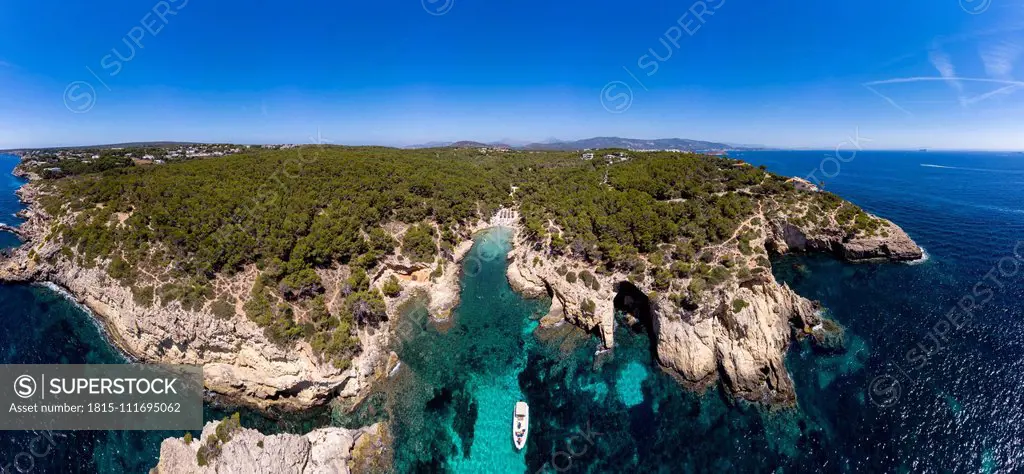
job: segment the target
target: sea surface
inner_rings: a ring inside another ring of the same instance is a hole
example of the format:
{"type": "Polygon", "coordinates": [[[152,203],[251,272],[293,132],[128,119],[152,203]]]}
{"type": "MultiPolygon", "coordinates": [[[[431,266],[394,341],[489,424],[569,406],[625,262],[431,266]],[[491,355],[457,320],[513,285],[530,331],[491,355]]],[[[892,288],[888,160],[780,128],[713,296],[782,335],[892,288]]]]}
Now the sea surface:
{"type": "MultiPolygon", "coordinates": [[[[657,367],[648,350],[647,334],[618,325],[615,350],[595,357],[598,341],[569,326],[541,330],[536,322],[551,302],[524,299],[512,291],[504,277],[510,232],[501,228],[482,232],[463,264],[462,302],[448,323],[431,322],[415,299],[399,318],[396,349],[403,362],[368,400],[349,418],[314,417],[304,422],[276,422],[245,411],[242,424],[272,431],[305,431],[316,425],[390,421],[394,434],[394,467],[397,472],[1015,472],[1024,470],[1024,243],[1024,155],[998,153],[883,152],[769,151],[732,154],[781,174],[824,180],[827,189],[901,225],[928,253],[926,261],[909,264],[846,264],[822,255],[791,255],[773,261],[775,276],[806,297],[819,300],[845,329],[846,351],[826,354],[794,343],[786,363],[797,386],[798,408],[776,411],[731,401],[716,389],[690,394],[657,367]],[[527,448],[517,453],[511,443],[511,414],[517,400],[526,400],[532,409],[527,448]],[[971,311],[949,315],[959,304],[971,311]]],[[[0,363],[125,363],[87,313],[48,287],[11,285],[0,287],[0,363]]],[[[146,472],[155,462],[160,439],[176,432],[92,432],[56,434],[57,450],[34,461],[32,472],[146,472]]],[[[9,465],[37,434],[0,432],[0,466],[9,465]]],[[[17,199],[5,200],[21,182],[0,177],[0,222],[16,223],[17,199]]],[[[17,159],[0,156],[0,175],[6,175],[17,159]]],[[[209,406],[208,419],[220,418],[231,408],[209,406]]]]}

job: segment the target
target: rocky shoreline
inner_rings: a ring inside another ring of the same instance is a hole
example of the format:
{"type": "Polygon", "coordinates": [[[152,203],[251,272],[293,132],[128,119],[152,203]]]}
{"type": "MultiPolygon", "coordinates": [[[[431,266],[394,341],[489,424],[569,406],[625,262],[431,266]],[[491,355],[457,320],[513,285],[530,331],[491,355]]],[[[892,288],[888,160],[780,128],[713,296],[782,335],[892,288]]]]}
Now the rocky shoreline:
{"type": "MultiPolygon", "coordinates": [[[[818,306],[775,281],[766,265],[768,255],[807,251],[826,252],[851,262],[908,261],[921,258],[923,252],[900,227],[881,218],[882,230],[871,235],[853,235],[827,221],[823,225],[797,224],[786,214],[759,212],[740,228],[753,234],[753,254],[743,255],[730,243],[714,250],[714,257],[736,261],[741,274],[702,290],[698,301],[680,301],[653,289],[650,277],[595,271],[591,264],[553,252],[546,244],[528,241],[517,231],[509,257],[508,279],[513,288],[529,297],[552,295],[552,307],[542,323],[549,326],[564,320],[598,336],[606,348],[614,348],[615,300],[626,283],[635,289],[651,311],[645,323],[654,339],[659,364],[689,388],[701,391],[721,380],[729,394],[773,406],[795,404],[795,393],[783,362],[786,347],[796,338],[812,336],[823,327],[818,306]]],[[[239,310],[229,319],[215,317],[208,305],[196,312],[173,302],[164,307],[136,305],[131,289],[108,277],[103,267],[83,268],[60,256],[59,241],[46,238],[57,223],[37,204],[38,187],[32,180],[17,192],[27,206],[25,223],[17,229],[25,243],[0,262],[0,281],[49,281],[65,289],[97,317],[120,349],[142,362],[204,365],[207,389],[233,402],[264,409],[303,410],[337,398],[354,405],[395,364],[387,348],[394,331],[389,320],[373,330],[361,330],[359,336],[363,349],[350,368],[342,371],[320,360],[306,342],[285,349],[273,343],[239,310]]],[[[370,280],[376,288],[393,276],[402,280],[403,294],[385,301],[390,320],[397,320],[399,308],[415,295],[428,295],[430,316],[443,321],[458,303],[460,262],[473,243],[466,239],[446,258],[430,264],[414,263],[394,254],[387,258],[370,280]]],[[[346,267],[319,270],[329,307],[338,304],[340,287],[349,274],[346,267]]],[[[253,269],[216,281],[221,290],[244,295],[257,276],[253,269]]],[[[497,223],[480,221],[467,231],[471,235],[497,223]]],[[[685,276],[678,281],[683,288],[690,282],[685,276]]]]}
{"type": "MultiPolygon", "coordinates": [[[[703,391],[719,382],[731,396],[772,407],[795,406],[796,390],[783,362],[790,342],[806,337],[823,350],[834,351],[842,340],[841,327],[822,318],[820,306],[773,279],[768,256],[794,252],[827,252],[849,262],[910,261],[922,258],[923,252],[906,233],[892,222],[872,216],[880,222],[881,229],[873,235],[852,235],[829,222],[819,227],[812,224],[795,225],[784,215],[770,216],[760,211],[737,230],[750,233],[748,255],[728,241],[712,252],[714,260],[727,260],[735,266],[732,276],[701,291],[697,299],[682,302],[654,289],[652,278],[616,272],[596,272],[586,262],[553,252],[548,245],[517,238],[506,274],[513,288],[529,296],[552,295],[552,308],[541,323],[550,325],[565,320],[601,338],[605,348],[613,348],[616,309],[630,312],[628,324],[642,323],[655,341],[655,357],[663,368],[690,390],[703,391]],[[587,272],[586,282],[579,275],[587,272]]],[[[686,288],[696,277],[677,278],[680,287],[686,288]]]]}
{"type": "MultiPolygon", "coordinates": [[[[713,262],[730,262],[729,276],[692,291],[686,299],[657,289],[651,275],[599,270],[581,259],[552,250],[550,242],[528,241],[515,223],[479,221],[464,232],[469,236],[494,225],[509,225],[516,231],[506,273],[511,287],[528,297],[552,296],[551,308],[541,325],[552,326],[566,321],[599,337],[606,349],[614,349],[616,324],[645,327],[654,342],[655,355],[662,368],[687,388],[700,391],[719,384],[733,397],[776,408],[796,405],[795,388],[783,361],[790,342],[806,337],[827,351],[842,346],[842,331],[821,316],[820,305],[800,296],[772,277],[768,256],[796,252],[827,252],[851,262],[908,261],[921,258],[924,252],[896,224],[877,217],[881,230],[867,234],[850,233],[830,219],[811,223],[761,207],[727,241],[701,250],[713,262]],[[616,321],[616,309],[629,313],[626,321],[616,321]],[[748,236],[743,246],[738,245],[740,233],[748,236]]],[[[414,296],[427,295],[430,317],[443,321],[458,304],[460,262],[473,244],[465,239],[443,258],[428,264],[409,261],[395,254],[386,258],[369,280],[377,289],[393,277],[401,280],[402,294],[384,299],[389,319],[377,327],[358,330],[362,351],[345,370],[321,360],[306,341],[282,347],[274,343],[240,309],[258,274],[254,267],[214,282],[216,291],[240,296],[232,317],[215,316],[209,302],[197,310],[183,308],[178,302],[149,306],[137,303],[131,288],[108,276],[105,263],[86,269],[64,254],[54,229],[62,223],[47,214],[38,201],[42,189],[34,178],[17,192],[27,206],[25,223],[15,230],[25,243],[0,259],[0,282],[52,282],[90,310],[120,349],[141,362],[203,365],[206,388],[229,401],[261,409],[303,410],[337,399],[352,406],[399,362],[388,349],[397,329],[399,309],[414,296]]],[[[156,472],[347,472],[354,446],[377,426],[353,431],[330,428],[302,435],[263,436],[252,430],[243,430],[223,446],[223,462],[200,466],[196,460],[197,448],[184,439],[165,439],[156,472]]],[[[349,269],[339,265],[318,271],[329,311],[337,308],[349,269]]],[[[694,288],[697,275],[674,275],[671,287],[694,288]]],[[[204,427],[202,439],[217,431],[216,423],[204,427]]],[[[377,443],[387,444],[386,436],[376,436],[377,443]]]]}
{"type": "MultiPolygon", "coordinates": [[[[103,264],[88,268],[77,265],[61,254],[61,243],[50,235],[57,224],[38,203],[40,188],[34,179],[18,190],[17,194],[27,207],[24,224],[14,229],[24,243],[0,259],[0,282],[49,282],[63,289],[76,301],[87,308],[122,352],[141,362],[203,365],[206,388],[224,402],[264,409],[299,411],[339,399],[345,404],[353,405],[369,391],[375,380],[386,375],[392,329],[388,320],[378,327],[360,330],[358,335],[363,349],[348,369],[341,370],[320,359],[306,341],[300,341],[289,347],[281,347],[268,339],[261,328],[246,317],[241,309],[245,301],[237,301],[235,314],[229,318],[214,316],[210,302],[198,310],[185,309],[178,303],[143,305],[137,303],[130,288],[109,277],[103,264]]],[[[452,259],[422,266],[428,275],[440,265],[443,276],[432,281],[405,279],[400,297],[384,299],[389,319],[395,321],[400,307],[412,294],[425,294],[430,298],[429,311],[434,318],[443,320],[458,303],[459,283],[458,259],[470,248],[472,242],[463,242],[452,259]]],[[[246,295],[256,279],[256,269],[250,268],[231,277],[218,277],[215,283],[218,292],[246,295]]],[[[329,308],[340,303],[340,288],[348,274],[347,268],[337,267],[318,271],[324,283],[329,308]]],[[[392,255],[372,281],[373,286],[380,286],[391,275],[408,276],[419,269],[392,255]]]]}
{"type": "Polygon", "coordinates": [[[169,438],[162,441],[158,465],[151,470],[152,474],[256,473],[295,474],[335,474],[353,472],[381,472],[390,465],[390,436],[385,425],[379,423],[368,427],[352,430],[334,427],[318,429],[304,435],[287,434],[264,435],[255,430],[237,427],[227,430],[230,420],[207,423],[199,437],[169,438]]]}

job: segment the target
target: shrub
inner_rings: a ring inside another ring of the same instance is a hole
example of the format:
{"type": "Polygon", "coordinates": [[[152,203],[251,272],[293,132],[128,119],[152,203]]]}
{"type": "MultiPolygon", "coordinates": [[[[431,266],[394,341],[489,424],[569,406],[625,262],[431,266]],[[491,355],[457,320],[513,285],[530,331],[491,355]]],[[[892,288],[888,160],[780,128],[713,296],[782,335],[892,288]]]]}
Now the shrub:
{"type": "Polygon", "coordinates": [[[589,287],[595,290],[600,290],[600,284],[596,277],[593,274],[586,270],[582,270],[579,275],[580,279],[584,282],[585,286],[589,287]]]}
{"type": "Polygon", "coordinates": [[[154,294],[154,288],[151,286],[144,286],[140,287],[132,287],[133,301],[134,299],[135,304],[145,307],[151,307],[153,303],[155,295],[154,294]]]}
{"type": "Polygon", "coordinates": [[[402,288],[397,278],[393,275],[383,284],[382,289],[384,295],[393,298],[399,296],[402,290],[402,288]]]}
{"type": "Polygon", "coordinates": [[[404,235],[402,241],[402,254],[414,261],[424,263],[432,261],[437,251],[434,239],[434,232],[431,226],[423,224],[411,226],[404,235]]]}
{"type": "Polygon", "coordinates": [[[571,271],[566,273],[565,277],[566,281],[572,284],[576,283],[577,279],[577,274],[574,272],[572,272],[571,271]]]}
{"type": "Polygon", "coordinates": [[[671,271],[673,275],[677,278],[682,278],[688,276],[692,270],[691,264],[681,261],[674,261],[671,266],[671,271]]]}
{"type": "Polygon", "coordinates": [[[135,279],[134,270],[127,261],[123,259],[120,255],[117,255],[112,258],[107,270],[109,276],[125,284],[131,284],[135,279]]]}
{"type": "Polygon", "coordinates": [[[669,289],[672,277],[672,272],[664,267],[654,267],[652,269],[653,285],[656,290],[661,291],[665,291],[669,289]]]}
{"type": "Polygon", "coordinates": [[[707,287],[707,282],[701,278],[693,278],[688,285],[688,289],[691,295],[698,295],[704,291],[707,287]]]}
{"type": "Polygon", "coordinates": [[[734,313],[738,313],[750,305],[745,300],[739,298],[732,300],[732,309],[734,313]]]}
{"type": "Polygon", "coordinates": [[[581,310],[585,316],[594,316],[596,311],[596,304],[590,299],[585,299],[581,304],[581,310]]]}
{"type": "Polygon", "coordinates": [[[364,269],[360,267],[356,267],[352,269],[352,273],[346,281],[348,288],[347,293],[365,291],[369,289],[370,283],[369,277],[364,269]]]}
{"type": "MultiPolygon", "coordinates": [[[[237,412],[229,417],[225,417],[216,428],[214,433],[207,437],[203,445],[199,447],[196,455],[198,466],[207,466],[219,456],[222,450],[223,445],[230,441],[234,433],[241,428],[240,417],[237,412]]],[[[188,443],[191,439],[190,433],[185,437],[188,443]]]]}
{"type": "Polygon", "coordinates": [[[708,283],[712,285],[712,286],[716,286],[728,280],[732,275],[730,271],[726,268],[722,266],[715,266],[711,271],[708,276],[708,283]]]}
{"type": "Polygon", "coordinates": [[[215,317],[222,319],[229,319],[235,316],[235,305],[222,297],[215,300],[211,306],[211,310],[215,317]]]}
{"type": "Polygon", "coordinates": [[[191,432],[186,432],[184,436],[184,441],[186,445],[190,445],[193,440],[193,437],[191,432]]]}
{"type": "Polygon", "coordinates": [[[319,276],[312,268],[306,268],[290,274],[283,278],[278,286],[279,290],[285,297],[293,300],[306,296],[312,296],[323,291],[323,287],[319,276]]]}
{"type": "Polygon", "coordinates": [[[374,326],[387,319],[386,308],[381,294],[375,290],[350,294],[345,300],[344,306],[348,314],[352,314],[352,318],[358,325],[369,325],[374,326]]]}

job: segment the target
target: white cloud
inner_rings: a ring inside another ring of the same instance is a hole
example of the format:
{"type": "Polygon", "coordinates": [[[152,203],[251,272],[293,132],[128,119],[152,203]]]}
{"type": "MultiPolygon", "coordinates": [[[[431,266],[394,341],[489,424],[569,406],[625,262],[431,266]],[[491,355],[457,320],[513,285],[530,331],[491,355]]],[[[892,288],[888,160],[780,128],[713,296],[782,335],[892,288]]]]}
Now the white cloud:
{"type": "Polygon", "coordinates": [[[993,78],[1004,79],[1011,79],[1014,64],[1024,50],[1021,44],[1007,39],[1000,40],[983,43],[979,50],[979,54],[983,62],[987,74],[993,78]]]}
{"type": "Polygon", "coordinates": [[[939,42],[935,42],[929,52],[929,60],[945,81],[956,91],[958,99],[962,105],[964,102],[964,90],[962,84],[957,76],[956,70],[949,56],[939,48],[939,42]]]}

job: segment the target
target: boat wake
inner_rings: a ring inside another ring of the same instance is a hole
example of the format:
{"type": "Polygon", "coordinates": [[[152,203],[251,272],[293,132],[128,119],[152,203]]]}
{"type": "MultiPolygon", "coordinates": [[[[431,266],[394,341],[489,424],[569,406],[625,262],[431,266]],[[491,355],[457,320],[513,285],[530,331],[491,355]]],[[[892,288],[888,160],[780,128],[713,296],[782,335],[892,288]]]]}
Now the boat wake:
{"type": "Polygon", "coordinates": [[[922,163],[919,165],[922,167],[943,169],[958,170],[982,172],[1001,173],[1021,173],[1021,170],[997,169],[974,168],[966,167],[961,167],[941,165],[922,163]]]}

